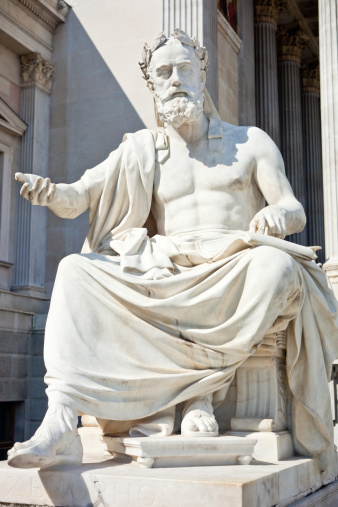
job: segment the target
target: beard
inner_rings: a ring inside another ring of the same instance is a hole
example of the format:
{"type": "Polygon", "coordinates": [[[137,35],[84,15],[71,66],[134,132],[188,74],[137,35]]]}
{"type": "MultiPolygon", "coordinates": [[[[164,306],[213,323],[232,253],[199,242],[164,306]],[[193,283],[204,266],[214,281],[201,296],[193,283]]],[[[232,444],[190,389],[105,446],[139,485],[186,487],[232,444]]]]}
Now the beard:
{"type": "Polygon", "coordinates": [[[155,93],[155,102],[159,118],[164,124],[168,124],[176,128],[178,128],[185,123],[197,123],[203,111],[203,103],[204,99],[203,92],[201,89],[194,93],[191,93],[191,97],[174,97],[171,99],[161,98],[155,93]]]}

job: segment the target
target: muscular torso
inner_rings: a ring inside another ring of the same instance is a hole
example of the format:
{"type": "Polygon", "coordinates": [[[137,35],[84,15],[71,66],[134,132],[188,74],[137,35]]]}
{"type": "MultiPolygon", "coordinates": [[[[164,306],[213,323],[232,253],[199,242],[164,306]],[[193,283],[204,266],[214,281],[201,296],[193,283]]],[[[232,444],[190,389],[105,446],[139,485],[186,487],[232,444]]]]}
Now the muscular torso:
{"type": "Polygon", "coordinates": [[[188,147],[179,137],[170,136],[170,156],[162,163],[156,162],[152,210],[157,226],[158,233],[164,235],[170,235],[186,231],[197,231],[203,229],[211,229],[248,230],[250,222],[254,216],[264,205],[264,198],[257,185],[254,177],[255,161],[253,149],[248,138],[248,128],[232,127],[224,130],[223,139],[223,148],[218,154],[209,150],[209,142],[207,138],[192,146],[188,147]]]}

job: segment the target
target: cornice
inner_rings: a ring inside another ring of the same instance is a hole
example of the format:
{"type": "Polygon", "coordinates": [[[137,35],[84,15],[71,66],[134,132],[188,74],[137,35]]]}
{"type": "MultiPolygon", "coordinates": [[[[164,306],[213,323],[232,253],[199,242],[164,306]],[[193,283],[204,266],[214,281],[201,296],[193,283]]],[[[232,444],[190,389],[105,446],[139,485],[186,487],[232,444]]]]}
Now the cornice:
{"type": "Polygon", "coordinates": [[[56,27],[60,22],[64,22],[69,9],[68,5],[66,4],[64,0],[13,0],[18,4],[26,10],[32,15],[45,25],[50,31],[54,31],[56,27]]]}

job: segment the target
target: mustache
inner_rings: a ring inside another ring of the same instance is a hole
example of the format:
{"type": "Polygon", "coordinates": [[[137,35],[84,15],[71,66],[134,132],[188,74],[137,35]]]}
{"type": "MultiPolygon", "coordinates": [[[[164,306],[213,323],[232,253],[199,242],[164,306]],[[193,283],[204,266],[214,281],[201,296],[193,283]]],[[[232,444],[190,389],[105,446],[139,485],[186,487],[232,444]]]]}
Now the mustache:
{"type": "Polygon", "coordinates": [[[182,89],[178,89],[175,87],[170,87],[165,94],[161,99],[161,102],[164,103],[168,101],[172,98],[175,98],[176,96],[180,96],[184,98],[184,97],[188,98],[192,98],[192,97],[189,91],[182,89]]]}

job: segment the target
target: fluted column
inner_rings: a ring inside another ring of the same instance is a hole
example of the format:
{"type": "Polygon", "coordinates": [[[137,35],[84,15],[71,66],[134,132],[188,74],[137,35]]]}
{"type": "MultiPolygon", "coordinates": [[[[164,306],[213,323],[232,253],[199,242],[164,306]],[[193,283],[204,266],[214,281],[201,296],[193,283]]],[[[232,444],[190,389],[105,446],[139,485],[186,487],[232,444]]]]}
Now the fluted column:
{"type": "MultiPolygon", "coordinates": [[[[300,64],[302,52],[308,43],[308,36],[301,28],[297,27],[291,29],[281,26],[278,30],[277,36],[278,46],[278,71],[281,137],[281,150],[285,165],[286,173],[296,197],[302,204],[307,213],[307,197],[305,181],[303,150],[301,103],[301,93],[300,64]]],[[[289,237],[290,241],[305,245],[308,245],[307,230],[307,226],[303,232],[289,237]]]]}
{"type": "Polygon", "coordinates": [[[163,0],[163,29],[168,36],[176,28],[180,28],[191,36],[195,36],[199,41],[208,51],[208,68],[206,85],[209,93],[216,107],[218,102],[218,41],[217,8],[217,0],[163,0]]]}
{"type": "MultiPolygon", "coordinates": [[[[21,57],[21,116],[28,126],[22,141],[19,170],[24,173],[32,173],[47,177],[48,165],[49,117],[49,96],[51,91],[53,68],[51,63],[43,59],[39,53],[32,53],[21,57]]],[[[32,206],[29,202],[18,195],[17,200],[16,223],[16,255],[14,283],[12,287],[14,291],[35,296],[44,295],[46,240],[46,208],[38,206],[32,206]]]]}
{"type": "Polygon", "coordinates": [[[320,109],[319,64],[317,57],[314,61],[302,62],[301,67],[302,111],[303,131],[304,164],[305,170],[307,197],[308,243],[312,246],[316,245],[321,246],[323,250],[317,252],[319,261],[323,263],[325,258],[324,239],[324,219],[323,196],[322,156],[321,147],[320,109]]]}
{"type": "Polygon", "coordinates": [[[278,17],[280,12],[286,9],[287,4],[287,0],[272,0],[269,3],[264,0],[255,0],[255,68],[256,112],[256,122],[257,126],[264,130],[276,143],[279,147],[280,141],[280,129],[278,99],[277,51],[276,42],[276,34],[278,17]]]}
{"type": "Polygon", "coordinates": [[[324,267],[332,283],[337,297],[338,297],[338,127],[338,96],[337,92],[338,86],[338,0],[319,0],[319,31],[320,53],[320,70],[322,137],[323,165],[324,205],[326,261],[324,267]]]}

